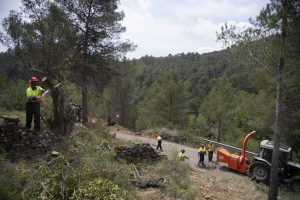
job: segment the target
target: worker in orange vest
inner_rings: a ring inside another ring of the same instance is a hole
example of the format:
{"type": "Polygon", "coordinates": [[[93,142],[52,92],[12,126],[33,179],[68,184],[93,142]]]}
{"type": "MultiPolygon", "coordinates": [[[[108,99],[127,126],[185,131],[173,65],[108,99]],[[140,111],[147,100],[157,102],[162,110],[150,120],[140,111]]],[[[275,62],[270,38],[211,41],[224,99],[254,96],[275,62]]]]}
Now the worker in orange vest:
{"type": "Polygon", "coordinates": [[[205,144],[201,144],[200,148],[198,149],[198,153],[199,161],[198,165],[200,168],[200,164],[203,166],[205,166],[204,162],[204,158],[206,154],[206,149],[204,145],[205,144]]]}
{"type": "Polygon", "coordinates": [[[162,150],[162,139],[159,133],[157,131],[156,136],[157,142],[157,146],[156,150],[160,149],[161,152],[162,150]]]}
{"type": "Polygon", "coordinates": [[[31,86],[27,88],[26,93],[27,97],[26,104],[26,128],[29,129],[31,128],[32,119],[34,116],[34,129],[36,130],[40,130],[40,103],[42,100],[42,94],[44,91],[44,89],[42,87],[38,86],[38,81],[39,81],[37,77],[33,76],[29,81],[30,85],[31,86]]]}
{"type": "Polygon", "coordinates": [[[213,154],[215,150],[215,146],[211,140],[207,146],[208,148],[208,161],[211,162],[213,158],[213,154]]]}

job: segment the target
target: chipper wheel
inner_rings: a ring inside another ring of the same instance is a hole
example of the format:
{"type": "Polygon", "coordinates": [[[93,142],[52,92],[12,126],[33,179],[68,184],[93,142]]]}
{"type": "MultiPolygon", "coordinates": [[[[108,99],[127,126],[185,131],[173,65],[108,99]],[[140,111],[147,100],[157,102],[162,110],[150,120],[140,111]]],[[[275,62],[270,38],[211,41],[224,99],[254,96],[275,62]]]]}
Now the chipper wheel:
{"type": "Polygon", "coordinates": [[[255,161],[250,165],[249,172],[249,176],[260,182],[262,182],[266,184],[269,184],[270,176],[270,166],[263,162],[255,161]]]}

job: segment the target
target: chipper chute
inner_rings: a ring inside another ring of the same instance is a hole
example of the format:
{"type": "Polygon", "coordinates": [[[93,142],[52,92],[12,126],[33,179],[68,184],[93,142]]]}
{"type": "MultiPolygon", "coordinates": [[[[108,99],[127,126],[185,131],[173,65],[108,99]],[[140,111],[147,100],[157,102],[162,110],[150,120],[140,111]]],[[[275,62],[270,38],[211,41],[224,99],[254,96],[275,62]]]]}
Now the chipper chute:
{"type": "Polygon", "coordinates": [[[248,159],[245,154],[246,154],[246,147],[247,143],[252,136],[257,132],[255,131],[250,132],[245,138],[243,142],[241,153],[241,155],[238,155],[231,153],[225,149],[226,148],[221,147],[217,149],[217,162],[222,163],[224,163],[228,165],[228,168],[239,172],[241,173],[245,173],[248,171],[249,165],[250,164],[248,159]]]}

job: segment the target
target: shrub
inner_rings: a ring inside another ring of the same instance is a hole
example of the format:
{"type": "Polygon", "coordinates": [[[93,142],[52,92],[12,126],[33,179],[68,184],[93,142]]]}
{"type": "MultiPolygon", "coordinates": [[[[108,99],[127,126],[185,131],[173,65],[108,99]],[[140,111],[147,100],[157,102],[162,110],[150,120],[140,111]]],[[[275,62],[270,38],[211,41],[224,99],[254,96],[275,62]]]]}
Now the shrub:
{"type": "MultiPolygon", "coordinates": [[[[125,190],[120,188],[117,184],[107,179],[102,177],[104,169],[100,169],[92,163],[77,162],[78,164],[70,164],[64,156],[60,156],[50,161],[50,163],[41,166],[31,178],[23,191],[23,198],[26,199],[104,199],[106,200],[123,199],[129,195],[125,190]]],[[[111,169],[107,169],[108,172],[111,169]]]]}
{"type": "Polygon", "coordinates": [[[13,82],[9,82],[7,83],[7,87],[3,88],[3,92],[1,92],[0,99],[0,101],[1,107],[5,108],[9,110],[23,110],[25,109],[26,91],[27,87],[25,83],[20,81],[15,83],[13,82]]]}
{"type": "Polygon", "coordinates": [[[16,165],[13,164],[7,161],[5,161],[1,156],[0,161],[0,166],[1,170],[0,179],[0,199],[3,200],[17,200],[22,199],[22,194],[23,184],[25,181],[28,175],[26,172],[21,170],[22,169],[17,169],[16,165]]]}
{"type": "Polygon", "coordinates": [[[191,181],[190,181],[188,172],[191,171],[189,164],[185,162],[183,162],[177,159],[177,153],[174,152],[174,158],[173,158],[169,160],[165,160],[161,162],[157,165],[155,166],[151,166],[154,168],[146,171],[151,171],[151,174],[156,174],[160,177],[164,177],[165,179],[165,183],[164,181],[165,186],[162,191],[166,193],[171,199],[187,199],[185,200],[194,199],[195,199],[196,192],[192,189],[191,185],[191,181]]]}
{"type": "Polygon", "coordinates": [[[127,195],[127,192],[121,189],[116,185],[112,182],[106,179],[98,178],[97,178],[92,181],[85,183],[83,183],[79,184],[77,188],[75,189],[73,197],[70,199],[77,199],[96,200],[119,200],[126,199],[127,195]]]}

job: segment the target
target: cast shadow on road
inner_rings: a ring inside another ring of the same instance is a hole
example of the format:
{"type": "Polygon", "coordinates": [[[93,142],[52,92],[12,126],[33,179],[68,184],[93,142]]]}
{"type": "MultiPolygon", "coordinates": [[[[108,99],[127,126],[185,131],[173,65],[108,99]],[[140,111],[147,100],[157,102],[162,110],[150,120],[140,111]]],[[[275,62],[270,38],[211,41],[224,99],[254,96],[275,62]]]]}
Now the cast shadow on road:
{"type": "Polygon", "coordinates": [[[222,172],[234,174],[241,177],[246,177],[247,175],[246,174],[242,174],[230,169],[225,165],[218,165],[218,170],[222,171],[222,172]]]}

